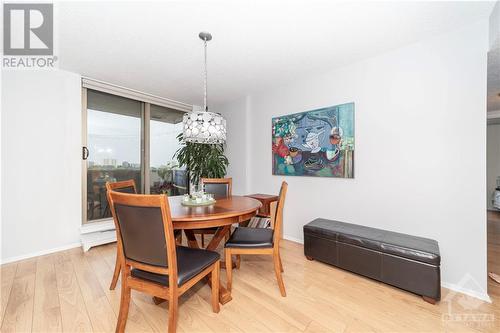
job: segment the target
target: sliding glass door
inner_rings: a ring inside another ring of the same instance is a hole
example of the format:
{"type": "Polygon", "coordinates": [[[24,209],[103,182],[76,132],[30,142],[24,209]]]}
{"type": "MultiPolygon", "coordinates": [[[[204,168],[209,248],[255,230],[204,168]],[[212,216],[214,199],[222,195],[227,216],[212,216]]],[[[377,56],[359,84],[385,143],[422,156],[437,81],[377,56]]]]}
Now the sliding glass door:
{"type": "Polygon", "coordinates": [[[174,155],[179,146],[177,136],[182,130],[182,117],[184,112],[89,89],[84,89],[84,128],[85,132],[83,154],[84,162],[84,173],[83,192],[85,213],[82,223],[87,223],[109,219],[111,215],[107,201],[105,185],[108,181],[117,181],[131,179],[135,180],[138,191],[142,193],[164,193],[170,195],[184,194],[186,186],[185,171],[179,168],[174,155]]]}
{"type": "Polygon", "coordinates": [[[150,185],[150,194],[157,194],[164,193],[168,195],[178,195],[186,193],[186,179],[185,170],[179,168],[177,160],[174,157],[175,153],[179,147],[179,143],[177,138],[178,134],[182,132],[182,119],[184,112],[179,111],[151,104],[150,109],[149,138],[149,143],[150,151],[149,155],[150,175],[149,179],[150,185]]]}
{"type": "Polygon", "coordinates": [[[140,102],[125,98],[91,90],[87,91],[87,152],[87,184],[87,222],[111,217],[106,195],[105,185],[107,181],[117,181],[129,179],[134,179],[138,188],[142,189],[142,169],[141,142],[143,106],[140,102]]]}

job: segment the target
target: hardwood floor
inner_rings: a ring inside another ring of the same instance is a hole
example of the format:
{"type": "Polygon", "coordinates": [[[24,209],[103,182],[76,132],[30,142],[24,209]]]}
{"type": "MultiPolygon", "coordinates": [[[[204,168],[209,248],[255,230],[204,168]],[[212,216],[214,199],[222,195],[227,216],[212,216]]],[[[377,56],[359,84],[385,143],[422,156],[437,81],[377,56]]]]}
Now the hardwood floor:
{"type": "MultiPolygon", "coordinates": [[[[411,332],[500,332],[500,288],[490,285],[493,303],[489,304],[443,289],[443,301],[436,305],[427,304],[420,297],[315,261],[305,260],[302,245],[283,240],[281,252],[285,271],[283,276],[287,292],[287,298],[281,297],[275,276],[272,259],[267,256],[242,256],[241,269],[233,271],[233,300],[220,308],[220,314],[212,313],[209,287],[201,282],[180,298],[178,332],[411,332]],[[452,296],[450,301],[445,301],[448,295],[452,296]],[[492,315],[498,320],[490,321],[492,315]]],[[[120,295],[119,285],[114,292],[108,289],[115,262],[115,244],[94,248],[85,254],[79,248],[1,266],[1,297],[0,310],[1,332],[114,332],[119,307],[120,295]]],[[[133,292],[127,326],[127,332],[167,332],[168,304],[154,305],[149,295],[133,292]]],[[[491,248],[489,265],[493,266],[494,255],[498,258],[498,248],[491,248]]],[[[221,270],[221,278],[225,283],[225,271],[221,270]]]]}
{"type": "MultiPolygon", "coordinates": [[[[488,272],[492,272],[500,275],[500,212],[496,212],[488,211],[488,224],[487,228],[488,236],[487,235],[488,243],[488,272]]],[[[490,296],[492,295],[500,300],[500,284],[496,282],[489,278],[488,281],[488,292],[490,296]]]]}

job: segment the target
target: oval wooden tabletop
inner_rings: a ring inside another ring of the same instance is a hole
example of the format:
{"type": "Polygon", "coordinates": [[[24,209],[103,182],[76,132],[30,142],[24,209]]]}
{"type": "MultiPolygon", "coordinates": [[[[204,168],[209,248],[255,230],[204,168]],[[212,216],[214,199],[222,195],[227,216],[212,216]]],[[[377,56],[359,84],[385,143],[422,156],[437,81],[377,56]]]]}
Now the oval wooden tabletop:
{"type": "Polygon", "coordinates": [[[236,217],[256,212],[261,206],[261,202],[255,199],[243,196],[233,196],[226,198],[217,198],[215,205],[194,207],[190,206],[183,206],[181,203],[183,196],[173,196],[168,198],[170,206],[172,221],[175,222],[204,221],[217,220],[236,217]]]}

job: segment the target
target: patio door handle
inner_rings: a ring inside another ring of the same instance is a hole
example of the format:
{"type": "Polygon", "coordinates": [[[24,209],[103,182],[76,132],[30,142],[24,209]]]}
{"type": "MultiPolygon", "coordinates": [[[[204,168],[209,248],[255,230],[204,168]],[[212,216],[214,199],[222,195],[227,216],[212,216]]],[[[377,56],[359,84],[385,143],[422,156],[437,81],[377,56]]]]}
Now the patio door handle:
{"type": "Polygon", "coordinates": [[[82,158],[83,160],[87,160],[89,156],[89,151],[87,147],[85,146],[83,146],[82,149],[82,158]]]}

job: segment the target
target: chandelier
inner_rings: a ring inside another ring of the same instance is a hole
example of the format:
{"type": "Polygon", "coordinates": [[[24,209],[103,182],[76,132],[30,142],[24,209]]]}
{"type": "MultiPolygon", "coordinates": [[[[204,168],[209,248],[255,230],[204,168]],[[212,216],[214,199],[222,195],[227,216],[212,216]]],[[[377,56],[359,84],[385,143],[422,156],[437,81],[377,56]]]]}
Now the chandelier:
{"type": "Polygon", "coordinates": [[[213,38],[209,32],[200,32],[198,37],[204,41],[204,106],[203,110],[194,110],[183,115],[183,139],[187,142],[207,144],[221,144],[226,142],[226,121],[220,114],[208,111],[207,98],[207,42],[213,38]]]}

